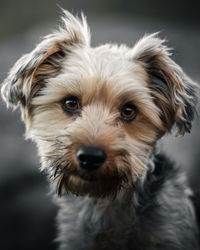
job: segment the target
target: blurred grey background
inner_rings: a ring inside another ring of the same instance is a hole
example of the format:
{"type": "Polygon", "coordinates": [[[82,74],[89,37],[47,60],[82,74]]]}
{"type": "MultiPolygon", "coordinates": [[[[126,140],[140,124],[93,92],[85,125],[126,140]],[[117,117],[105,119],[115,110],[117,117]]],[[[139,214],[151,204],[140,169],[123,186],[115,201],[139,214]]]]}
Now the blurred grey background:
{"type": "MultiPolygon", "coordinates": [[[[21,55],[33,49],[35,44],[40,41],[41,37],[49,33],[58,26],[60,12],[58,5],[75,13],[82,11],[88,16],[88,20],[92,33],[92,42],[94,46],[103,43],[109,42],[126,43],[131,46],[145,33],[161,31],[160,37],[167,38],[169,46],[174,48],[174,59],[196,81],[200,83],[200,1],[172,0],[165,1],[155,0],[103,0],[99,1],[79,0],[52,1],[48,0],[0,0],[0,81],[5,78],[9,69],[21,55]]],[[[57,207],[52,203],[51,198],[48,194],[49,190],[45,176],[38,171],[39,163],[35,147],[28,141],[23,140],[24,126],[20,119],[19,111],[13,112],[6,110],[5,106],[1,101],[0,106],[0,222],[0,250],[38,250],[42,249],[49,250],[56,249],[56,245],[53,241],[56,234],[55,219],[57,207]]],[[[190,184],[195,193],[194,201],[197,208],[197,217],[199,221],[199,193],[200,185],[199,181],[200,143],[200,135],[199,131],[200,119],[196,119],[192,133],[182,138],[177,138],[170,136],[164,138],[163,149],[175,159],[187,172],[190,184]]]]}

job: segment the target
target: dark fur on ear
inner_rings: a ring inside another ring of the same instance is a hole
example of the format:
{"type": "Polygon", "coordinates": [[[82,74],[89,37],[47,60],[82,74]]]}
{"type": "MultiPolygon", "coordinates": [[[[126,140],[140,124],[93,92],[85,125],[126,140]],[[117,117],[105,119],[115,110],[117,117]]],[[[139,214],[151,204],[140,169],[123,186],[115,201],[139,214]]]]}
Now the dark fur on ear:
{"type": "Polygon", "coordinates": [[[41,87],[43,87],[47,78],[55,77],[59,72],[62,66],[62,62],[64,57],[71,51],[74,45],[79,46],[85,46],[89,45],[90,41],[90,35],[88,27],[85,18],[82,14],[82,19],[76,18],[71,14],[63,9],[63,18],[62,16],[63,25],[58,31],[52,34],[45,37],[41,43],[37,45],[35,49],[30,53],[25,55],[19,59],[10,71],[7,78],[4,81],[2,85],[1,92],[3,100],[6,102],[8,107],[16,107],[19,103],[23,106],[27,106],[32,98],[34,97],[41,87]]]}
{"type": "Polygon", "coordinates": [[[186,132],[190,132],[192,124],[196,110],[198,99],[198,87],[182,70],[170,57],[169,49],[164,44],[165,40],[162,40],[157,37],[157,33],[147,36],[146,36],[139,41],[133,49],[133,55],[135,60],[140,63],[144,66],[147,72],[149,80],[149,86],[152,95],[156,104],[161,110],[161,120],[163,121],[163,125],[167,131],[171,131],[173,125],[176,125],[179,134],[183,134],[186,132]]]}

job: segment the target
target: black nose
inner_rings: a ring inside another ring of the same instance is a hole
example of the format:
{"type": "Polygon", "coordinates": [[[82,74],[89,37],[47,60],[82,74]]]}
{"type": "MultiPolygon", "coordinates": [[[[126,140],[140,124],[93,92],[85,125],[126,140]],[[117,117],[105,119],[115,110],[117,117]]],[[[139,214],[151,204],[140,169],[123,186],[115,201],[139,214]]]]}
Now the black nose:
{"type": "Polygon", "coordinates": [[[101,148],[93,146],[88,146],[86,147],[82,147],[77,151],[76,156],[81,168],[88,170],[95,170],[101,167],[106,160],[106,154],[101,148]]]}

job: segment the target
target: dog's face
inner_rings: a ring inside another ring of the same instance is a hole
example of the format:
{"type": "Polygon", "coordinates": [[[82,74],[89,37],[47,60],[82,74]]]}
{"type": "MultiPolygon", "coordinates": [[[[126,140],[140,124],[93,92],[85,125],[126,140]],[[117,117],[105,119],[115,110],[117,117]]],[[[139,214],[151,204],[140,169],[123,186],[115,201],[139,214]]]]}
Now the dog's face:
{"type": "Polygon", "coordinates": [[[170,59],[168,49],[163,45],[164,41],[159,39],[155,34],[142,38],[132,49],[125,46],[106,45],[95,48],[90,48],[90,36],[84,16],[80,21],[67,12],[64,12],[64,27],[57,32],[45,38],[31,53],[24,56],[16,63],[2,87],[2,95],[7,104],[15,107],[19,102],[22,112],[22,116],[27,128],[27,137],[31,138],[37,143],[39,154],[41,158],[42,169],[47,169],[51,177],[57,181],[57,187],[59,195],[64,190],[80,195],[88,195],[94,197],[114,196],[123,188],[134,187],[134,183],[145,175],[148,160],[156,141],[175,126],[180,134],[190,131],[196,104],[195,90],[196,86],[182,71],[178,65],[170,59]]]}

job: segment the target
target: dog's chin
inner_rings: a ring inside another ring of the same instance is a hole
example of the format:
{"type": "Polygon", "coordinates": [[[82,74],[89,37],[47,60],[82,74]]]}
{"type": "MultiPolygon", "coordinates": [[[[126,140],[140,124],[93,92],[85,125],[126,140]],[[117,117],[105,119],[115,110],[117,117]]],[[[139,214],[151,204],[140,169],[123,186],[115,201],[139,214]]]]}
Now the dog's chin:
{"type": "Polygon", "coordinates": [[[119,178],[97,178],[93,177],[89,178],[88,176],[72,175],[63,175],[58,178],[57,187],[58,196],[59,195],[64,195],[64,193],[71,193],[77,196],[87,196],[95,198],[111,198],[111,199],[115,198],[120,191],[125,185],[125,183],[119,178]]]}

